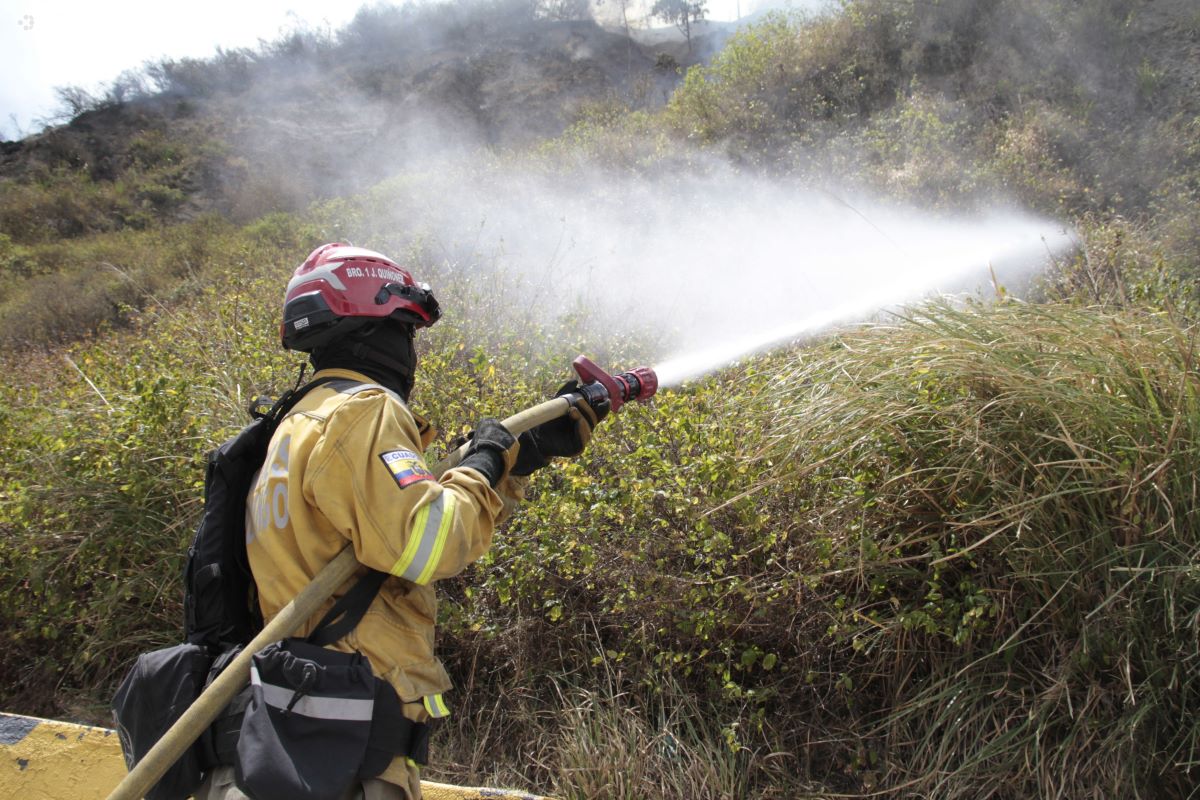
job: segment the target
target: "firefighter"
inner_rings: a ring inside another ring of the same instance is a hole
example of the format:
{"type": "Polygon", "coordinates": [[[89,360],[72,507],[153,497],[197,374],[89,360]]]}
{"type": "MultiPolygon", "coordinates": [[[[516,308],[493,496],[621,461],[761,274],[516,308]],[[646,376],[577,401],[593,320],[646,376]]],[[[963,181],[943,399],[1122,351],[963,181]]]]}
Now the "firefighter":
{"type": "MultiPolygon", "coordinates": [[[[248,498],[247,550],[265,620],[274,616],[350,541],[360,565],[389,574],[356,627],[329,647],[335,651],[364,653],[374,673],[395,687],[405,717],[422,725],[450,713],[444,696],[452,682],[434,653],[435,581],[455,575],[488,550],[495,528],[522,497],[527,476],[553,458],[579,455],[608,407],[593,408],[579,399],[566,416],[514,438],[497,420],[485,419],[476,424],[468,453],[460,465],[436,478],[421,455],[434,436],[433,428],[407,406],[417,368],[414,333],[438,320],[441,311],[428,286],[416,284],[408,270],[377,252],[338,243],[317,248],[298,269],[287,287],[281,333],[284,347],[307,353],[318,377],[337,378],[311,390],[279,426],[248,498]]],[[[383,773],[352,788],[347,797],[420,799],[419,766],[413,753],[397,753],[383,773]]],[[[201,800],[241,798],[231,766],[215,769],[196,796],[201,800]]],[[[344,589],[299,630],[298,637],[309,633],[344,589]]]]}

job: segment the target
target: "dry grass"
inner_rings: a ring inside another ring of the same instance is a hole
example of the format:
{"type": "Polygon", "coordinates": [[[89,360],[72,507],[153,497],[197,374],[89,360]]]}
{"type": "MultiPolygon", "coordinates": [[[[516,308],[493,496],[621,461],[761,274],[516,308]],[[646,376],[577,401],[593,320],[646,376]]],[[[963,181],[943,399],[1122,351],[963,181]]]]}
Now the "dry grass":
{"type": "Polygon", "coordinates": [[[845,707],[880,766],[886,791],[944,797],[1186,797],[1196,784],[1200,738],[1200,523],[1200,379],[1196,370],[1196,332],[1160,315],[1006,303],[995,309],[938,307],[843,340],[825,353],[803,353],[775,385],[770,456],[784,466],[771,489],[808,497],[802,545],[812,570],[805,578],[829,621],[826,652],[856,695],[845,707]]]}
{"type": "Polygon", "coordinates": [[[731,746],[730,734],[719,722],[721,711],[665,676],[661,684],[641,693],[620,688],[625,678],[608,663],[588,677],[598,679],[589,689],[578,685],[585,675],[536,678],[523,685],[511,678],[504,688],[475,686],[460,695],[463,704],[436,742],[436,765],[430,777],[467,784],[532,788],[565,800],[727,800],[731,798],[790,798],[826,796],[795,772],[795,763],[789,754],[731,746]]]}

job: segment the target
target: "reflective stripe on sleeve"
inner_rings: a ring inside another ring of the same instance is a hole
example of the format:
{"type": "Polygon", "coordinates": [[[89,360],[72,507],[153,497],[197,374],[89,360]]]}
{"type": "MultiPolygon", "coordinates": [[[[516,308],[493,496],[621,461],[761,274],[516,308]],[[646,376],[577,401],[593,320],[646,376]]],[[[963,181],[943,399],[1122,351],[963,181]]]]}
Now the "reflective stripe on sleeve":
{"type": "MultiPolygon", "coordinates": [[[[312,718],[328,720],[369,722],[372,718],[374,700],[369,699],[349,699],[304,695],[291,706],[290,712],[312,718]]],[[[264,702],[268,705],[282,710],[287,709],[292,702],[295,692],[288,688],[263,682],[256,667],[251,665],[251,684],[260,688],[264,702]]]]}
{"type": "Polygon", "coordinates": [[[441,693],[423,697],[423,703],[427,711],[432,718],[441,718],[449,716],[450,712],[441,693]]]}
{"type": "Polygon", "coordinates": [[[407,544],[399,559],[391,569],[391,574],[399,576],[419,585],[428,583],[440,561],[454,516],[456,500],[452,493],[443,491],[434,501],[420,508],[414,519],[407,544]]]}

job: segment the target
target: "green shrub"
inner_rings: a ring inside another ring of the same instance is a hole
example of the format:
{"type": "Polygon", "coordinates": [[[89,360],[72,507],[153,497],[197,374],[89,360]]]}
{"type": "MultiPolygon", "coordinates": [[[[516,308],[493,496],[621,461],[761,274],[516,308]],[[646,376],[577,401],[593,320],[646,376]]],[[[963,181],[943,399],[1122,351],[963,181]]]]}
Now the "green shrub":
{"type": "Polygon", "coordinates": [[[122,207],[121,199],[112,186],[95,184],[82,172],[64,168],[48,173],[44,179],[36,182],[20,183],[11,179],[4,179],[0,193],[0,229],[18,242],[31,243],[113,229],[118,226],[115,216],[122,207]]]}
{"type": "Polygon", "coordinates": [[[1081,246],[1072,257],[1051,273],[1046,282],[1051,297],[1107,307],[1165,312],[1180,320],[1193,322],[1200,318],[1200,295],[1195,279],[1196,264],[1200,262],[1200,247],[1188,227],[1189,215],[1185,206],[1152,223],[1136,223],[1120,218],[1106,220],[1095,216],[1084,217],[1077,225],[1081,246]]]}
{"type": "Polygon", "coordinates": [[[3,284],[0,288],[0,303],[18,280],[31,277],[37,269],[35,260],[29,248],[13,242],[8,235],[0,233],[0,276],[3,276],[3,284]]]}
{"type": "Polygon", "coordinates": [[[895,96],[899,52],[891,41],[896,18],[885,9],[856,4],[862,13],[848,13],[807,22],[777,14],[736,34],[707,67],[692,67],[669,102],[666,124],[686,137],[705,143],[727,139],[734,147],[768,157],[773,149],[820,142],[842,125],[887,103],[895,96]]]}
{"type": "MultiPolygon", "coordinates": [[[[220,287],[212,282],[239,263],[250,265],[249,276],[274,268],[287,275],[302,256],[324,237],[320,224],[278,214],[240,229],[216,215],[203,215],[186,224],[146,230],[125,230],[28,246],[8,245],[7,251],[29,276],[10,282],[0,294],[0,343],[7,347],[54,344],[80,339],[108,325],[124,325],[136,320],[149,306],[165,312],[207,287],[220,287]]],[[[270,302],[276,302],[282,283],[270,290],[270,302]]]]}
{"type": "Polygon", "coordinates": [[[962,209],[965,197],[979,203],[992,201],[991,195],[998,187],[979,149],[969,108],[962,101],[954,102],[923,90],[915,81],[889,110],[874,114],[860,135],[845,137],[831,148],[832,154],[839,155],[872,184],[881,188],[889,198],[923,207],[962,209]]]}

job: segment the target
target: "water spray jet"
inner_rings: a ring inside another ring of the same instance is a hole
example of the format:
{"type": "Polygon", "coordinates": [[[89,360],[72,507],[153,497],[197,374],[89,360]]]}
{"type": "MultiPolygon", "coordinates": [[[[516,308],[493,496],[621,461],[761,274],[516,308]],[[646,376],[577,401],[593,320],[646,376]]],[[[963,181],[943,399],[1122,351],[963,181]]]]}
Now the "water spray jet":
{"type": "Polygon", "coordinates": [[[1032,276],[1030,251],[1044,247],[1051,261],[1060,252],[1078,246],[1073,232],[1063,230],[1051,240],[1043,234],[997,245],[962,250],[958,245],[930,253],[920,264],[920,271],[900,271],[890,279],[857,288],[848,299],[773,326],[753,329],[744,335],[726,338],[711,347],[699,348],[661,361],[653,368],[663,388],[676,387],[747,357],[773,350],[851,323],[860,322],[890,311],[897,311],[905,305],[935,295],[962,296],[987,286],[998,296],[1005,294],[998,274],[1022,282],[1032,276]]]}

